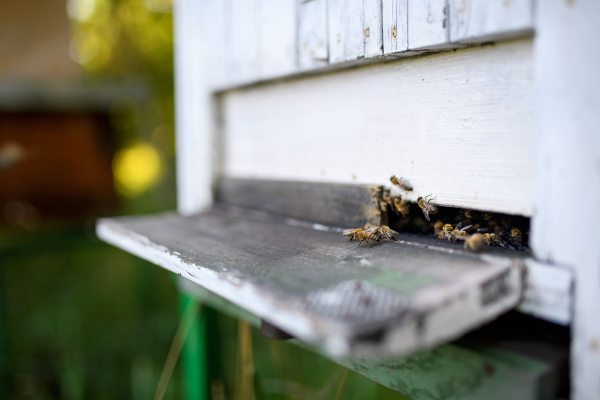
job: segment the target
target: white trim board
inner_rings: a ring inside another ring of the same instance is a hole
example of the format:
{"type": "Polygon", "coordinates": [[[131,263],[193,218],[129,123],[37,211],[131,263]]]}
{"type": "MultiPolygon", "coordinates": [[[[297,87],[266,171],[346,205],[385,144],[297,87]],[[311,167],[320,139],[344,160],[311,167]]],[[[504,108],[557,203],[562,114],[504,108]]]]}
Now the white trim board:
{"type": "Polygon", "coordinates": [[[533,51],[531,38],[505,43],[408,59],[329,74],[230,91],[222,95],[224,130],[224,173],[226,177],[388,185],[391,173],[408,179],[415,189],[407,198],[414,201],[418,195],[434,194],[437,204],[531,216],[533,200],[533,51]]]}

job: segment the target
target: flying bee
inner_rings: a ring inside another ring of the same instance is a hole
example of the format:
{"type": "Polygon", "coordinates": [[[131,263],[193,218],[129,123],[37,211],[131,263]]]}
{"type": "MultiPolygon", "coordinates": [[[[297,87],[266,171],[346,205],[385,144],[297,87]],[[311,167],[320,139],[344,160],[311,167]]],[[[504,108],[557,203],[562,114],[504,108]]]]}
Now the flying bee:
{"type": "Polygon", "coordinates": [[[429,215],[432,214],[432,215],[437,213],[439,209],[435,206],[429,203],[430,199],[426,199],[432,195],[429,195],[425,197],[418,196],[417,202],[419,206],[422,210],[424,215],[428,222],[430,219],[429,215]]]}
{"type": "Polygon", "coordinates": [[[413,187],[409,185],[407,180],[405,180],[401,177],[402,178],[397,178],[394,174],[390,179],[391,183],[396,186],[400,189],[408,192],[413,191],[413,187]]]}
{"type": "Polygon", "coordinates": [[[442,230],[444,225],[442,221],[438,220],[434,225],[434,235],[439,235],[439,234],[442,230]]]}
{"type": "Polygon", "coordinates": [[[402,217],[406,217],[406,216],[409,212],[409,208],[405,201],[404,200],[403,201],[401,196],[395,196],[391,198],[393,206],[395,210],[397,215],[402,213],[402,217]]]}
{"type": "Polygon", "coordinates": [[[464,240],[464,248],[469,249],[475,252],[482,251],[486,246],[486,242],[483,234],[476,233],[470,236],[462,236],[457,238],[460,240],[464,240]]]}
{"type": "Polygon", "coordinates": [[[390,189],[384,189],[381,193],[381,195],[379,205],[380,210],[384,212],[387,211],[387,207],[388,205],[392,208],[394,208],[394,203],[393,205],[392,197],[390,193],[390,189]]]}

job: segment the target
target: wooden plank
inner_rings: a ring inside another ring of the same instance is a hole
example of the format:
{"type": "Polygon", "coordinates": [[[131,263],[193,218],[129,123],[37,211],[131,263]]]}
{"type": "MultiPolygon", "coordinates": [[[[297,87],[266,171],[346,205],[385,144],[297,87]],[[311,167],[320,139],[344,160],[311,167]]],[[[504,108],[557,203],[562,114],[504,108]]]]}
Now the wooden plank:
{"type": "Polygon", "coordinates": [[[534,28],[533,11],[533,0],[448,0],[450,9],[450,40],[454,42],[471,43],[504,39],[521,36],[526,33],[532,33],[534,28]]]}
{"type": "Polygon", "coordinates": [[[571,323],[572,319],[573,303],[573,292],[574,284],[572,271],[568,268],[564,268],[539,262],[532,259],[525,260],[527,271],[524,283],[524,292],[523,299],[518,308],[519,311],[565,326],[571,323]]]}
{"type": "Polygon", "coordinates": [[[369,249],[349,243],[337,232],[318,230],[213,212],[189,217],[167,214],[157,216],[99,220],[97,235],[104,240],[183,276],[302,340],[322,348],[330,354],[408,354],[453,339],[515,306],[521,295],[521,268],[517,262],[506,258],[480,258],[475,255],[432,250],[426,246],[387,242],[369,249]]]}
{"type": "Polygon", "coordinates": [[[532,43],[529,39],[492,46],[479,47],[409,59],[331,74],[228,92],[223,96],[225,176],[235,178],[304,181],[391,186],[389,179],[392,174],[407,178],[415,189],[406,198],[415,202],[418,195],[434,194],[437,204],[531,216],[533,175],[532,43]]]}
{"type": "Polygon", "coordinates": [[[203,20],[204,13],[200,3],[196,2],[182,1],[176,3],[174,8],[175,28],[175,97],[177,134],[176,138],[177,152],[177,184],[178,210],[183,214],[195,213],[212,204],[212,192],[211,187],[213,170],[212,165],[212,106],[207,83],[205,79],[207,68],[203,52],[203,46],[199,45],[203,40],[199,22],[203,20]]]}
{"type": "Polygon", "coordinates": [[[217,200],[225,204],[263,211],[283,216],[341,228],[354,228],[363,225],[367,222],[379,223],[380,217],[380,212],[376,197],[380,188],[375,186],[341,185],[317,183],[226,179],[221,179],[218,185],[217,200]]]}
{"type": "MultiPolygon", "coordinates": [[[[203,0],[201,3],[201,18],[200,23],[194,28],[200,31],[200,41],[193,44],[195,46],[200,46],[203,60],[211,60],[204,64],[205,74],[203,78],[208,90],[212,91],[218,88],[228,85],[232,80],[232,58],[230,53],[231,49],[232,30],[229,23],[231,16],[231,0],[203,0]]],[[[185,37],[181,39],[185,42],[185,37]]]]}
{"type": "Polygon", "coordinates": [[[329,54],[329,63],[335,63],[357,59],[364,56],[364,40],[365,34],[363,30],[363,0],[327,0],[328,8],[327,12],[328,18],[329,54]]]}
{"type": "Polygon", "coordinates": [[[363,24],[364,38],[364,54],[366,58],[381,56],[383,53],[383,39],[382,16],[382,0],[364,0],[364,20],[363,24]]]}
{"type": "Polygon", "coordinates": [[[231,49],[233,76],[234,83],[243,83],[255,81],[259,78],[260,74],[259,43],[259,25],[258,20],[259,14],[259,0],[231,0],[231,25],[229,26],[232,32],[231,43],[231,49]]]}
{"type": "Polygon", "coordinates": [[[328,39],[327,16],[327,5],[326,0],[299,0],[298,11],[298,56],[299,68],[302,70],[324,66],[328,64],[328,39]]]}
{"type": "Polygon", "coordinates": [[[382,13],[383,35],[383,51],[385,55],[406,51],[408,48],[408,4],[407,0],[382,0],[382,13]]]}
{"type": "Polygon", "coordinates": [[[600,83],[597,76],[600,65],[600,28],[594,17],[600,13],[600,3],[592,0],[572,2],[552,0],[537,2],[535,83],[536,95],[536,143],[535,150],[536,184],[535,197],[536,213],[533,220],[531,242],[536,255],[540,260],[567,266],[573,269],[575,278],[574,313],[572,328],[572,347],[571,400],[590,400],[600,398],[600,300],[600,253],[598,249],[597,228],[600,224],[600,182],[600,138],[598,134],[597,111],[600,107],[600,83]],[[566,216],[566,210],[577,209],[572,218],[566,216]],[[564,195],[565,184],[572,195],[564,195]]]}
{"type": "Polygon", "coordinates": [[[261,65],[261,78],[266,79],[282,76],[293,73],[297,70],[297,0],[260,0],[259,17],[260,22],[259,26],[260,32],[259,43],[260,47],[259,58],[261,65]]]}
{"type": "Polygon", "coordinates": [[[424,49],[439,49],[450,48],[449,41],[449,27],[448,0],[408,0],[408,48],[413,50],[424,49]]]}
{"type": "MultiPolygon", "coordinates": [[[[514,352],[488,346],[466,346],[459,343],[443,345],[408,357],[357,357],[333,358],[333,361],[354,371],[387,387],[417,399],[426,398],[446,398],[502,400],[509,398],[515,400],[538,400],[553,392],[547,390],[547,380],[554,381],[550,363],[514,352]]],[[[248,321],[258,329],[261,325],[261,319],[196,284],[184,278],[178,278],[178,289],[196,298],[203,303],[234,318],[248,321]]],[[[295,340],[290,341],[311,351],[320,351],[295,340]]]]}

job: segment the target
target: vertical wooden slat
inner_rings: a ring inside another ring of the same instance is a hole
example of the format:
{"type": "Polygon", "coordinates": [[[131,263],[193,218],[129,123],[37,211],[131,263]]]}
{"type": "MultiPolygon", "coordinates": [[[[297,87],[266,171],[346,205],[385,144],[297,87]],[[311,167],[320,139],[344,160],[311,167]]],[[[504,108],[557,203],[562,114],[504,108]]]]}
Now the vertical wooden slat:
{"type": "Polygon", "coordinates": [[[326,0],[299,0],[298,11],[298,57],[300,69],[309,69],[321,66],[327,65],[328,61],[327,5],[326,0]]]}
{"type": "Polygon", "coordinates": [[[383,35],[383,40],[384,54],[390,54],[405,51],[408,49],[408,31],[407,0],[383,0],[382,5],[383,35]]]}
{"type": "Polygon", "coordinates": [[[231,79],[231,64],[232,58],[230,53],[231,47],[230,43],[231,35],[231,31],[230,27],[227,23],[231,15],[231,0],[202,0],[202,14],[201,29],[202,31],[200,43],[196,43],[202,48],[202,58],[211,62],[206,63],[204,79],[209,89],[219,88],[227,85],[231,79]]]}
{"type": "Polygon", "coordinates": [[[210,206],[212,202],[212,122],[211,105],[209,92],[205,78],[207,65],[207,61],[203,53],[203,35],[207,15],[203,11],[203,3],[191,1],[180,1],[175,3],[174,15],[175,25],[175,96],[176,122],[178,211],[183,214],[192,214],[210,206]]]}
{"type": "Polygon", "coordinates": [[[328,0],[328,19],[329,53],[329,62],[334,63],[357,59],[364,56],[363,8],[363,0],[328,0]]]}
{"type": "Polygon", "coordinates": [[[415,49],[438,48],[448,45],[448,32],[449,28],[447,0],[408,0],[408,49],[415,49]]]}
{"type": "Polygon", "coordinates": [[[364,37],[364,54],[366,58],[378,56],[383,54],[383,43],[382,20],[382,0],[364,0],[364,18],[363,27],[364,37]]]}
{"type": "Polygon", "coordinates": [[[598,248],[598,228],[600,221],[600,139],[598,124],[598,111],[600,107],[600,80],[597,75],[600,70],[600,26],[597,21],[600,10],[600,2],[593,0],[566,1],[562,0],[537,1],[535,71],[536,144],[535,149],[535,211],[532,227],[532,248],[537,258],[571,267],[575,273],[574,311],[572,328],[571,375],[571,400],[591,400],[600,398],[600,252],[598,248]],[[575,212],[573,218],[567,213],[571,210],[575,212]]]}
{"type": "Polygon", "coordinates": [[[292,73],[297,69],[297,4],[296,0],[260,0],[259,31],[260,29],[259,40],[260,48],[259,53],[259,57],[261,65],[261,77],[266,78],[270,78],[287,74],[292,73]]]}
{"type": "Polygon", "coordinates": [[[260,6],[259,0],[231,0],[232,8],[232,12],[229,26],[232,32],[231,46],[233,73],[233,78],[236,83],[240,83],[252,81],[257,79],[260,73],[259,68],[259,54],[258,50],[259,46],[258,27],[259,6],[260,6]]]}
{"type": "Polygon", "coordinates": [[[496,39],[520,34],[525,31],[533,29],[533,0],[449,0],[450,12],[450,40],[454,42],[461,42],[480,41],[487,36],[496,39]]]}

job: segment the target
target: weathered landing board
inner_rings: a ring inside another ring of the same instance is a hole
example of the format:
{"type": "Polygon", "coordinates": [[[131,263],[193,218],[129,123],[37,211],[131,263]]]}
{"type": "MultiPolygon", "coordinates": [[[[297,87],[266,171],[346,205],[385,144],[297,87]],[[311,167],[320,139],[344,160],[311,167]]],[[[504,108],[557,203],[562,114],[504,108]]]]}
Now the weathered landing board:
{"type": "MultiPolygon", "coordinates": [[[[415,400],[470,400],[487,399],[485,400],[534,400],[551,399],[554,390],[547,390],[558,381],[552,374],[552,365],[538,358],[532,358],[524,354],[497,347],[477,345],[462,340],[458,342],[443,345],[409,356],[383,357],[335,357],[333,361],[383,385],[409,396],[415,400]],[[505,383],[512,382],[511,386],[505,383]]],[[[247,321],[259,330],[262,322],[259,318],[196,284],[182,277],[178,281],[178,287],[180,291],[192,296],[204,304],[236,319],[247,321]]],[[[295,344],[318,353],[318,350],[294,340],[295,344]]]]}
{"type": "Polygon", "coordinates": [[[508,259],[488,257],[487,261],[475,256],[437,251],[418,246],[387,242],[368,249],[348,242],[337,232],[319,231],[302,227],[242,218],[214,211],[190,217],[182,217],[171,213],[156,216],[103,219],[99,221],[97,231],[99,238],[157,264],[193,281],[304,341],[321,347],[330,354],[405,354],[428,348],[455,338],[495,317],[516,305],[521,295],[521,267],[508,259]]]}

